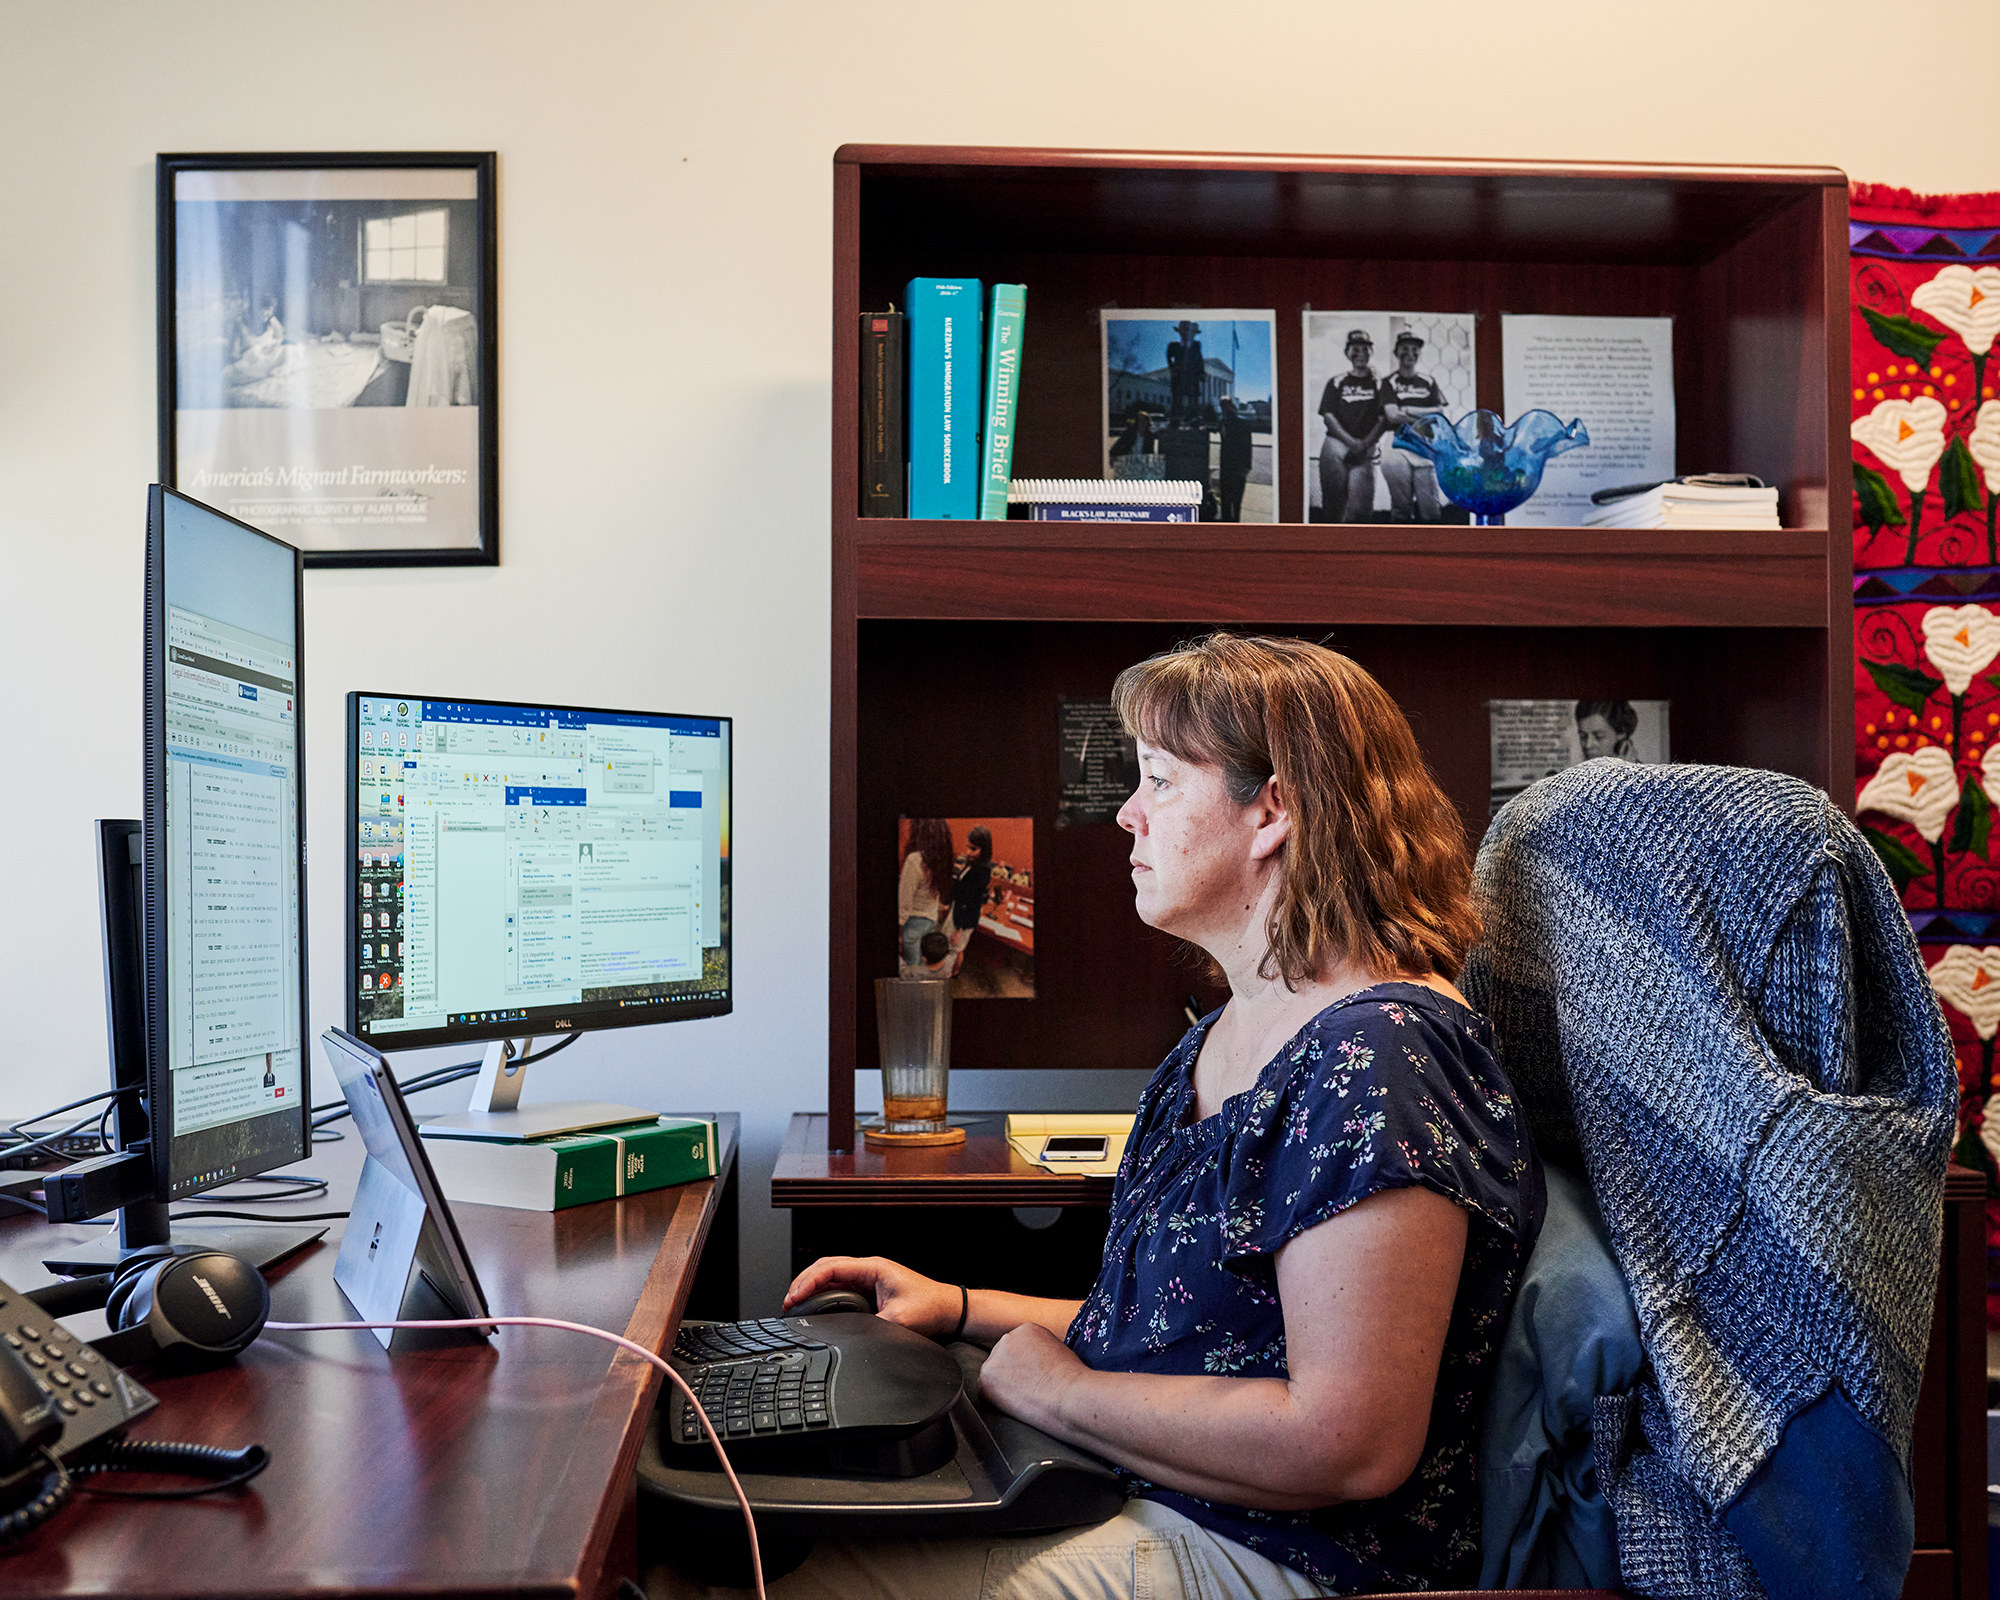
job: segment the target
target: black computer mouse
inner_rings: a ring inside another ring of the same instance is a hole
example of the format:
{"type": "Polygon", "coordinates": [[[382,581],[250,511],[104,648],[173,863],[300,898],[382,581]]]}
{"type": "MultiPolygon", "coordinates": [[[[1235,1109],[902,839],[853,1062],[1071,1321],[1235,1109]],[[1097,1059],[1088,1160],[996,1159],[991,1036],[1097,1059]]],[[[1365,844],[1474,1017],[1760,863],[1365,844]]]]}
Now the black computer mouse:
{"type": "Polygon", "coordinates": [[[789,1308],[784,1315],[796,1317],[855,1312],[872,1315],[875,1308],[866,1297],[852,1290],[836,1289],[817,1294],[789,1308]]]}

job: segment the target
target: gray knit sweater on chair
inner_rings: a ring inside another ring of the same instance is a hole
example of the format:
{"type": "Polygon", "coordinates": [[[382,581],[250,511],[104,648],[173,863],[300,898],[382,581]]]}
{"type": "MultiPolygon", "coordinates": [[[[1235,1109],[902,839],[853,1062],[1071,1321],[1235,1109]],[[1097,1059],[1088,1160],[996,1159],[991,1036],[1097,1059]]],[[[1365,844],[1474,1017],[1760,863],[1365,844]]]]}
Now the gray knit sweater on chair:
{"type": "Polygon", "coordinates": [[[1944,1175],[1957,1101],[1952,1047],[1901,907],[1869,844],[1820,790],[1771,772],[1594,760],[1537,783],[1500,811],[1477,857],[1487,936],[1465,971],[1464,990],[1495,1026],[1500,1052],[1544,1152],[1586,1173],[1636,1307],[1652,1373],[1631,1394],[1599,1400],[1593,1433],[1597,1473],[1615,1515],[1622,1582],[1638,1595],[1703,1597],[1897,1596],[1912,1549],[1908,1451],[1936,1284],[1944,1175]]]}

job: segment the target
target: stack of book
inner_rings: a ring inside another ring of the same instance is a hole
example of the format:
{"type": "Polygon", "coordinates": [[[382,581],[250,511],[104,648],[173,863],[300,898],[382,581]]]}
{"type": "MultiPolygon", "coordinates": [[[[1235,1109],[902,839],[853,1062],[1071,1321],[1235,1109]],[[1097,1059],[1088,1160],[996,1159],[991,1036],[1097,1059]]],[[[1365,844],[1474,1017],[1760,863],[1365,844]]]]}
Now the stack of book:
{"type": "Polygon", "coordinates": [[[1600,491],[1582,524],[1589,527],[1641,529],[1721,529],[1734,530],[1779,529],[1777,490],[1751,480],[1718,476],[1685,478],[1651,486],[1617,491],[1600,491]]]}
{"type": "Polygon", "coordinates": [[[1009,486],[1008,503],[1026,507],[1031,520],[1196,523],[1205,486],[1196,480],[1129,480],[1017,479],[1009,486]]]}
{"type": "Polygon", "coordinates": [[[653,1121],[535,1140],[490,1140],[462,1137],[425,1139],[425,1152],[447,1198],[454,1203],[476,1203],[547,1212],[717,1175],[717,1139],[714,1119],[661,1117],[653,1121]]]}
{"type": "Polygon", "coordinates": [[[860,509],[862,516],[1000,520],[1007,517],[1025,321],[1025,285],[995,284],[988,295],[980,280],[918,278],[907,284],[905,311],[867,312],[860,317],[860,509]]]}

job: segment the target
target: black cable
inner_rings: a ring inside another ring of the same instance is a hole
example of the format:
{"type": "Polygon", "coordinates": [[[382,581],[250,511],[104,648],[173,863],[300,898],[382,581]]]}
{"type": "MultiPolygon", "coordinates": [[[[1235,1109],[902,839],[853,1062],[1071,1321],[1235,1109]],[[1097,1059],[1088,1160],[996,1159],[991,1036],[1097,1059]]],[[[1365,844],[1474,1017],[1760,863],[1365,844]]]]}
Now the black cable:
{"type": "Polygon", "coordinates": [[[19,1135],[21,1130],[35,1123],[48,1120],[61,1114],[102,1100],[113,1099],[125,1090],[114,1088],[84,1097],[27,1117],[16,1119],[5,1131],[10,1134],[19,1135]]]}
{"type": "Polygon", "coordinates": [[[236,1205],[284,1204],[318,1197],[328,1193],[328,1181],[320,1178],[279,1174],[266,1174],[204,1192],[204,1199],[236,1205]],[[229,1192],[247,1182],[281,1186],[280,1192],[240,1194],[229,1192]]]}
{"type": "Polygon", "coordinates": [[[225,1491],[246,1484],[267,1468],[271,1456],[261,1444],[238,1450],[174,1441],[134,1441],[121,1439],[106,1442],[74,1466],[77,1480],[107,1472],[155,1472],[217,1477],[217,1481],[192,1488],[176,1490],[119,1490],[99,1488],[78,1482],[82,1492],[104,1498],[139,1500],[187,1500],[225,1491]]]}
{"type": "MultiPolygon", "coordinates": [[[[402,1093],[407,1095],[476,1075],[484,1062],[463,1062],[447,1067],[433,1069],[398,1085],[402,1093]]],[[[350,1115],[345,1099],[311,1107],[313,1130],[319,1130],[350,1115]]],[[[521,1057],[516,1064],[517,1069],[545,1060],[574,1043],[582,1035],[568,1034],[541,1050],[521,1057]]],[[[317,1142],[334,1142],[330,1139],[317,1142]]]]}
{"type": "Polygon", "coordinates": [[[170,1212],[170,1221],[176,1222],[186,1220],[206,1218],[236,1219],[257,1222],[281,1224],[302,1221],[345,1219],[351,1215],[347,1211],[316,1213],[258,1213],[221,1209],[196,1209],[170,1212]]]}
{"type": "Polygon", "coordinates": [[[24,1504],[0,1516],[0,1544],[12,1543],[24,1537],[51,1518],[69,1500],[73,1486],[71,1476],[60,1459],[44,1447],[38,1451],[47,1467],[36,1494],[24,1504]]]}
{"type": "Polygon", "coordinates": [[[309,1143],[313,1146],[338,1142],[343,1142],[346,1136],[343,1132],[335,1131],[327,1131],[315,1125],[309,1143]]]}
{"type": "Polygon", "coordinates": [[[18,1206],[46,1217],[48,1212],[46,1206],[32,1201],[17,1193],[7,1192],[0,1194],[0,1200],[18,1206]]]}
{"type": "Polygon", "coordinates": [[[67,1156],[74,1160],[73,1153],[55,1149],[56,1142],[74,1135],[97,1118],[94,1114],[87,1116],[52,1133],[20,1143],[0,1144],[0,1155],[18,1156],[34,1150],[45,1150],[52,1156],[67,1156]]]}

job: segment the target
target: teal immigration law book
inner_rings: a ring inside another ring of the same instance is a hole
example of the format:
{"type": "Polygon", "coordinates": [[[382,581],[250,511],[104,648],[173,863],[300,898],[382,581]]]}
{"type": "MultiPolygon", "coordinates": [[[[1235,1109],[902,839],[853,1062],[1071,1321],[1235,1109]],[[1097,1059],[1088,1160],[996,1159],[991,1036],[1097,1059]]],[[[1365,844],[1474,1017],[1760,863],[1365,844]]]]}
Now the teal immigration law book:
{"type": "Polygon", "coordinates": [[[983,287],[980,280],[917,278],[907,285],[909,480],[909,516],[914,519],[976,519],[979,515],[980,452],[979,429],[983,287]]]}
{"type": "Polygon", "coordinates": [[[717,1175],[716,1125],[711,1118],[661,1117],[654,1120],[529,1141],[468,1138],[426,1140],[427,1153],[448,1200],[546,1212],[661,1188],[717,1175]]]}
{"type": "Polygon", "coordinates": [[[1025,319],[1026,285],[1005,283],[993,285],[986,336],[985,401],[982,441],[983,465],[979,515],[982,520],[1005,520],[1008,510],[1025,319]]]}

